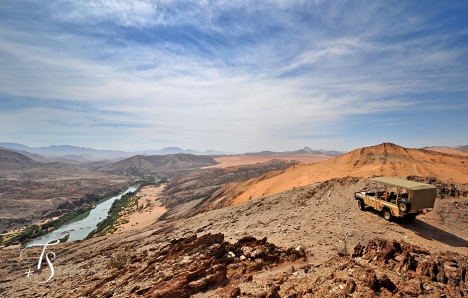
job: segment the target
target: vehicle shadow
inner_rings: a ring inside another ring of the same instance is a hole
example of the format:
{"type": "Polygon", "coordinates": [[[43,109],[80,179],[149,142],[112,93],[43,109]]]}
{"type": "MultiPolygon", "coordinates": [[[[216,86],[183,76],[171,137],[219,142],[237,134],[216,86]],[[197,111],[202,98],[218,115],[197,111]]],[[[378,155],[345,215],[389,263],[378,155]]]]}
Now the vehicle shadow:
{"type": "Polygon", "coordinates": [[[401,227],[412,231],[419,236],[428,240],[434,240],[448,245],[454,247],[468,247],[468,241],[451,233],[450,233],[432,225],[417,219],[412,222],[405,221],[405,220],[400,219],[395,222],[401,226],[401,227]]]}
{"type": "MultiPolygon", "coordinates": [[[[416,219],[412,221],[402,218],[393,218],[393,222],[403,228],[409,230],[413,232],[417,235],[428,240],[432,240],[440,242],[453,247],[468,247],[468,240],[462,238],[423,221],[416,219]]],[[[377,216],[381,216],[381,212],[369,208],[365,211],[374,213],[377,216]]]]}

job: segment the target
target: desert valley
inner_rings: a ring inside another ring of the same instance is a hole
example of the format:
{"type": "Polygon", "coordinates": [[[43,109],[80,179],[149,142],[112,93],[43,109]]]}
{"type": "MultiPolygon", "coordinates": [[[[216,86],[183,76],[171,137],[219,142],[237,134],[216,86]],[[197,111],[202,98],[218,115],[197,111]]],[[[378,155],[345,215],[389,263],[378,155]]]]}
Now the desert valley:
{"type": "Polygon", "coordinates": [[[111,298],[339,298],[408,297],[468,298],[468,66],[468,0],[439,1],[336,1],[150,0],[0,1],[0,297],[111,298]]]}
{"type": "Polygon", "coordinates": [[[0,200],[2,211],[0,222],[3,245],[35,224],[38,229],[49,221],[77,210],[88,210],[98,204],[100,199],[120,193],[131,185],[142,184],[137,192],[122,197],[109,211],[109,225],[99,228],[87,239],[40,246],[27,247],[27,242],[12,241],[1,247],[0,294],[4,297],[376,297],[468,297],[468,158],[465,147],[410,149],[389,142],[337,154],[306,151],[233,155],[194,155],[190,154],[138,155],[111,162],[69,163],[62,161],[38,161],[9,148],[0,149],[0,200]],[[432,184],[437,187],[437,197],[434,209],[418,216],[413,222],[399,217],[388,221],[372,208],[360,211],[353,194],[365,188],[368,183],[366,177],[395,177],[432,184]],[[42,267],[38,269],[38,260],[44,250],[42,267]]]}

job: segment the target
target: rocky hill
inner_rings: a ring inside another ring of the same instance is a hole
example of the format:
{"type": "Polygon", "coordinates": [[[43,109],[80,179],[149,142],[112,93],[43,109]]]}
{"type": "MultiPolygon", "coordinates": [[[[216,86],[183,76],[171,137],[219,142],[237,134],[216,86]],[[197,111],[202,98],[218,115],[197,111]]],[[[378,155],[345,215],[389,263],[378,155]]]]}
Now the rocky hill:
{"type": "Polygon", "coordinates": [[[433,151],[417,149],[409,149],[390,143],[384,143],[379,145],[361,148],[320,163],[310,164],[299,164],[280,173],[270,173],[263,176],[240,183],[226,186],[217,198],[217,203],[224,201],[223,205],[236,204],[251,199],[270,194],[276,193],[290,189],[335,178],[340,178],[349,176],[366,178],[375,176],[406,177],[411,175],[436,177],[441,180],[453,183],[468,183],[468,157],[452,155],[433,151]]]}
{"type": "Polygon", "coordinates": [[[5,170],[10,170],[25,169],[34,167],[40,165],[40,163],[35,161],[32,159],[26,156],[11,150],[3,149],[0,148],[0,169],[5,170]]]}
{"type": "Polygon", "coordinates": [[[107,165],[106,165],[99,169],[101,171],[113,174],[126,175],[145,175],[184,170],[196,169],[208,166],[216,165],[217,163],[211,156],[201,156],[189,154],[172,154],[170,155],[156,155],[148,156],[138,155],[107,165]]]}
{"type": "Polygon", "coordinates": [[[468,145],[464,145],[464,146],[457,147],[457,149],[465,152],[468,152],[468,145]]]}

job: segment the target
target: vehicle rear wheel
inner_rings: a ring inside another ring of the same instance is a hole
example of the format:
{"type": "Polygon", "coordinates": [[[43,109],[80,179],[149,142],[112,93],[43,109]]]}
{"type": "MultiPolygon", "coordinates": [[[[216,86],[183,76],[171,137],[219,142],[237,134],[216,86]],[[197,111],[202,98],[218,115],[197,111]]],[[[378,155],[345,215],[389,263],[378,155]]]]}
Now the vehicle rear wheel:
{"type": "Polygon", "coordinates": [[[392,220],[392,216],[390,210],[388,209],[383,209],[382,212],[382,216],[385,220],[390,221],[392,220]]]}
{"type": "Polygon", "coordinates": [[[404,200],[399,200],[398,205],[399,210],[403,213],[406,213],[410,211],[411,209],[410,203],[404,200]]]}
{"type": "Polygon", "coordinates": [[[358,206],[360,210],[364,211],[366,208],[365,204],[364,204],[363,200],[359,199],[358,202],[358,206]]]}

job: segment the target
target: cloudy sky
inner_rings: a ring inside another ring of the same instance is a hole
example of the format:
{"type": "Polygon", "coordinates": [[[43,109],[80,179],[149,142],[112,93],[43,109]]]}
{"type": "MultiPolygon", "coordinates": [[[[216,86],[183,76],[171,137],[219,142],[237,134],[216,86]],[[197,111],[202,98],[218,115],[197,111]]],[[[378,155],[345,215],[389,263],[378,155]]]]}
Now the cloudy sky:
{"type": "Polygon", "coordinates": [[[348,150],[389,141],[408,147],[468,145],[468,1],[293,1],[251,1],[223,0],[219,1],[81,0],[59,0],[37,1],[0,1],[0,141],[21,143],[32,147],[66,144],[100,149],[131,150],[159,149],[171,146],[201,150],[211,149],[238,152],[269,150],[282,151],[303,148],[348,150]]]}

